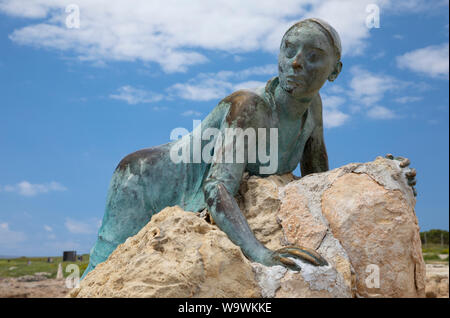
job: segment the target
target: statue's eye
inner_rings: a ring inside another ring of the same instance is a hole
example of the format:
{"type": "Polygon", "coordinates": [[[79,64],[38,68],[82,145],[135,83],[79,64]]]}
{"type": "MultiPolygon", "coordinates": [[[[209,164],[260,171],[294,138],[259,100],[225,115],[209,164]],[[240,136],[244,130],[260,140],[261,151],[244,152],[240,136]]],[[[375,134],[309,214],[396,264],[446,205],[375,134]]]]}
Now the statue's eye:
{"type": "Polygon", "coordinates": [[[311,62],[316,62],[318,59],[318,53],[314,51],[312,53],[311,51],[308,55],[308,60],[311,62]]]}
{"type": "Polygon", "coordinates": [[[294,45],[288,42],[285,42],[285,53],[286,57],[291,58],[296,55],[296,49],[294,45]]]}

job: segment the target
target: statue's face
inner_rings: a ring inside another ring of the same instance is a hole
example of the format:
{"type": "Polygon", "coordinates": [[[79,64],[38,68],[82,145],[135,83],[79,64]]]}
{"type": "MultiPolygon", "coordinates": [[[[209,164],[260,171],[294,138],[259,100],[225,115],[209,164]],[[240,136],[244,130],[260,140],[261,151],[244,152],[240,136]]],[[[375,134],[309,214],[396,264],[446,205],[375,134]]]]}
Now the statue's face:
{"type": "Polygon", "coordinates": [[[291,94],[295,97],[301,97],[316,93],[323,85],[332,72],[337,62],[334,49],[327,36],[321,31],[319,26],[306,24],[299,27],[295,27],[286,34],[282,40],[278,63],[280,84],[283,89],[291,94]]]}

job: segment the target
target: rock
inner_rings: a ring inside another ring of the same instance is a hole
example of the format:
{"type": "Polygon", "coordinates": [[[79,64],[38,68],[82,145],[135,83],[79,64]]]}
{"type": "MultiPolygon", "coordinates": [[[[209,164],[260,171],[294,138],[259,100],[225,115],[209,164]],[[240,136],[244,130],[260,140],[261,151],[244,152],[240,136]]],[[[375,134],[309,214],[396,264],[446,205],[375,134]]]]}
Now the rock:
{"type": "Polygon", "coordinates": [[[137,234],[118,246],[108,259],[85,277],[77,289],[72,290],[70,297],[425,297],[425,268],[422,256],[417,219],[414,213],[415,199],[397,162],[379,157],[373,162],[362,164],[351,164],[323,173],[314,174],[298,179],[291,174],[263,178],[245,176],[236,198],[257,238],[272,250],[288,245],[302,245],[316,250],[328,260],[329,266],[316,267],[300,262],[303,271],[295,272],[280,266],[268,267],[255,263],[251,263],[220,229],[209,223],[197,213],[186,212],[177,207],[169,207],[154,216],[150,222],[137,234]]]}
{"type": "Polygon", "coordinates": [[[56,277],[57,280],[62,280],[64,278],[63,275],[62,263],[59,263],[58,266],[56,277]]]}
{"type": "Polygon", "coordinates": [[[423,259],[417,219],[414,210],[415,201],[411,189],[407,185],[396,161],[378,158],[374,162],[357,166],[353,169],[353,165],[347,166],[353,172],[346,172],[344,167],[339,174],[330,174],[333,183],[321,194],[323,214],[329,222],[331,230],[335,236],[341,243],[347,253],[356,272],[357,295],[363,297],[423,297],[425,290],[425,267],[423,259]],[[372,273],[376,276],[372,282],[372,273]]]}
{"type": "Polygon", "coordinates": [[[449,268],[448,264],[426,264],[426,298],[449,298],[449,268]]]}
{"type": "Polygon", "coordinates": [[[36,275],[27,275],[21,276],[17,278],[17,281],[22,282],[31,282],[40,281],[48,279],[49,278],[45,275],[40,275],[34,274],[36,275]]]}
{"type": "Polygon", "coordinates": [[[43,276],[48,278],[49,277],[53,275],[49,272],[37,272],[35,273],[34,274],[34,275],[39,276],[43,276]]]}
{"type": "Polygon", "coordinates": [[[224,233],[195,214],[186,212],[177,207],[169,207],[154,216],[150,222],[136,235],[128,239],[113,252],[106,262],[100,264],[81,281],[80,288],[73,291],[71,296],[84,297],[259,297],[260,295],[251,264],[242,253],[239,247],[233,244],[224,233]]]}
{"type": "MultiPolygon", "coordinates": [[[[258,239],[271,249],[277,249],[287,245],[305,246],[316,250],[327,259],[331,266],[317,268],[306,264],[302,264],[303,271],[297,273],[285,270],[286,274],[276,281],[276,285],[281,287],[275,292],[266,292],[261,284],[262,294],[271,297],[353,297],[354,278],[352,274],[353,269],[345,251],[329,230],[324,218],[318,218],[308,209],[306,197],[298,193],[296,187],[289,187],[306,178],[295,181],[292,173],[281,176],[270,176],[266,178],[252,177],[245,176],[240,188],[238,196],[238,202],[250,226],[258,239]]],[[[255,264],[257,273],[263,271],[258,268],[266,268],[259,264],[255,264]]],[[[266,272],[273,272],[273,270],[266,270],[266,272]]]]}

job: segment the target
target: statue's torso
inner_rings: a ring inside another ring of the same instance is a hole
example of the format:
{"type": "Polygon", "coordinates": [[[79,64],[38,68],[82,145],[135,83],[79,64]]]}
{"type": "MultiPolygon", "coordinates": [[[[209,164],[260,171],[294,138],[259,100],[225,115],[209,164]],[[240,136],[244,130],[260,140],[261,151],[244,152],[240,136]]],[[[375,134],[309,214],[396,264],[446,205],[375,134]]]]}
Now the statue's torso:
{"type": "MultiPolygon", "coordinates": [[[[170,143],[142,150],[128,156],[119,165],[112,182],[127,182],[136,178],[142,179],[137,183],[144,187],[145,192],[144,199],[149,210],[158,211],[167,206],[178,205],[188,211],[199,211],[206,208],[202,186],[212,164],[203,160],[197,163],[193,162],[193,140],[196,135],[192,131],[188,136],[170,143]],[[170,156],[170,150],[175,146],[179,146],[186,143],[190,143],[190,162],[174,163],[170,156]]],[[[308,109],[300,122],[282,122],[278,117],[272,94],[273,88],[270,81],[265,89],[253,92],[260,97],[261,110],[259,123],[257,127],[253,127],[257,132],[259,128],[278,128],[278,168],[274,174],[282,174],[294,171],[300,161],[306,142],[315,126],[311,111],[308,109]]],[[[222,101],[214,109],[201,123],[199,137],[207,128],[215,128],[223,132],[226,126],[226,118],[230,110],[230,104],[222,101]]],[[[260,175],[260,162],[247,163],[246,170],[252,175],[260,175]]],[[[201,140],[201,150],[205,147],[212,140],[201,140]]],[[[269,146],[265,147],[268,155],[269,146]]],[[[270,140],[269,135],[266,140],[270,140]]]]}

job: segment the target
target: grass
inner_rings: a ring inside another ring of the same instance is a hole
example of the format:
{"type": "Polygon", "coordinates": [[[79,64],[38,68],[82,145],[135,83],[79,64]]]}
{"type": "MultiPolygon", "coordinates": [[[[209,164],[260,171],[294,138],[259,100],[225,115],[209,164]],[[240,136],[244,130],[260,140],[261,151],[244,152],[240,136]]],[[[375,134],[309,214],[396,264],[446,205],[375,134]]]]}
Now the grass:
{"type": "Polygon", "coordinates": [[[0,259],[0,277],[18,277],[26,275],[33,275],[38,272],[48,272],[51,274],[50,278],[55,278],[57,273],[59,263],[62,263],[63,274],[65,278],[72,273],[70,272],[66,272],[66,266],[70,264],[75,264],[79,266],[80,270],[80,277],[89,263],[89,255],[85,254],[83,257],[83,261],[69,262],[62,262],[62,257],[53,257],[53,263],[47,263],[47,257],[25,257],[10,259],[0,259]],[[28,261],[32,262],[28,265],[28,261]]]}
{"type": "Polygon", "coordinates": [[[431,244],[424,244],[423,243],[422,248],[423,253],[445,254],[449,254],[449,248],[447,245],[431,244]]]}
{"type": "Polygon", "coordinates": [[[425,262],[449,262],[449,250],[448,246],[444,245],[443,246],[439,244],[428,244],[426,245],[422,245],[422,249],[423,255],[425,262]],[[444,259],[442,259],[438,256],[443,254],[447,254],[447,257],[444,259]]]}

